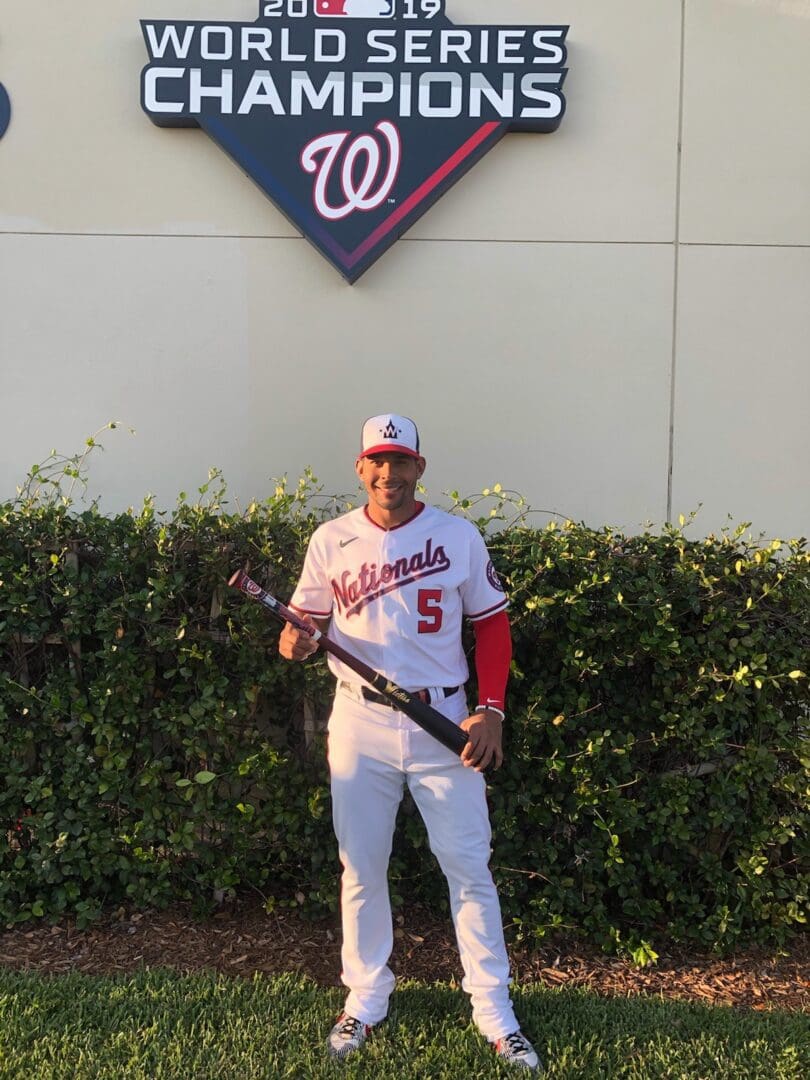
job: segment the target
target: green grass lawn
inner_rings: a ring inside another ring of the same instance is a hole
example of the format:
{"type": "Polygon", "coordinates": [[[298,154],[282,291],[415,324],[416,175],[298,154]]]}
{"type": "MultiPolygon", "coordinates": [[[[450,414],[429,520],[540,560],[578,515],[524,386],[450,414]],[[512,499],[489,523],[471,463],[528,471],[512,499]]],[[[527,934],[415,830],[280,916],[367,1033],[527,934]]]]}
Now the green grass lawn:
{"type": "MultiPolygon", "coordinates": [[[[103,1080],[160,1080],[167,1077],[188,1080],[345,1077],[390,1080],[515,1076],[515,1072],[498,1064],[470,1022],[466,996],[446,985],[405,984],[395,994],[391,1014],[356,1060],[339,1065],[327,1061],[323,1038],[343,1000],[342,990],[324,990],[297,976],[255,977],[253,981],[152,971],[114,978],[75,975],[51,977],[0,970],[0,1077],[24,1080],[103,1080]]],[[[810,1016],[785,1012],[755,1013],[647,998],[607,999],[582,991],[527,986],[514,993],[519,1016],[547,1064],[549,1078],[704,1078],[708,1080],[806,1080],[810,1075],[810,1016]]]]}

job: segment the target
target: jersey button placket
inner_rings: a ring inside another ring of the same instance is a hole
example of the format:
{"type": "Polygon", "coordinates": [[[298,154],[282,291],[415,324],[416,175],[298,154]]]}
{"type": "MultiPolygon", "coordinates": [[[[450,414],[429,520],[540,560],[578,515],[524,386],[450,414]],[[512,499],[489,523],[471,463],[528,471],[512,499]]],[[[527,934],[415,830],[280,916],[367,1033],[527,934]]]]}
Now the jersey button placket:
{"type": "MultiPolygon", "coordinates": [[[[407,742],[408,733],[404,725],[404,714],[396,710],[392,710],[392,723],[397,733],[399,750],[399,767],[404,772],[406,767],[406,760],[410,749],[407,742]]],[[[380,536],[378,560],[378,567],[380,571],[385,563],[394,561],[388,556],[392,542],[390,530],[384,530],[380,536]]],[[[383,595],[379,599],[382,613],[386,612],[388,604],[387,596],[383,595]]],[[[388,657],[383,647],[383,656],[382,671],[389,671],[388,657]]],[[[383,629],[384,639],[388,629],[386,625],[383,629]]],[[[387,619],[385,613],[382,618],[387,619]]]]}

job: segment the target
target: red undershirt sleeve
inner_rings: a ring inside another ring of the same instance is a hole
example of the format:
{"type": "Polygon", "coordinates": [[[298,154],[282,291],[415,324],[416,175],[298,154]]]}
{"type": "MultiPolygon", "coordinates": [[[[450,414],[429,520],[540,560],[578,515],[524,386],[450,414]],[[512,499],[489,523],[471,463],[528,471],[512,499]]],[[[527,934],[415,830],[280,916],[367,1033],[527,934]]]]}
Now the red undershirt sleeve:
{"type": "Polygon", "coordinates": [[[478,683],[478,703],[482,705],[491,704],[497,709],[504,710],[505,695],[512,653],[512,645],[509,619],[506,610],[472,624],[475,638],[475,665],[478,683]]]}

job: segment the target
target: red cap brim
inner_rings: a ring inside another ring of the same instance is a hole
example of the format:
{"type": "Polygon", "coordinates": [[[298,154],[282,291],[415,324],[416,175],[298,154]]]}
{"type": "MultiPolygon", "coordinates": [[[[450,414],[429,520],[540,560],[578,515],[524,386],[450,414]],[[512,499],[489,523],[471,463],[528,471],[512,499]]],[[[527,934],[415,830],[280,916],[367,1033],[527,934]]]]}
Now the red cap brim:
{"type": "Polygon", "coordinates": [[[393,443],[385,443],[361,451],[359,458],[380,454],[388,452],[393,453],[401,453],[416,458],[421,456],[418,452],[409,447],[393,443]]]}

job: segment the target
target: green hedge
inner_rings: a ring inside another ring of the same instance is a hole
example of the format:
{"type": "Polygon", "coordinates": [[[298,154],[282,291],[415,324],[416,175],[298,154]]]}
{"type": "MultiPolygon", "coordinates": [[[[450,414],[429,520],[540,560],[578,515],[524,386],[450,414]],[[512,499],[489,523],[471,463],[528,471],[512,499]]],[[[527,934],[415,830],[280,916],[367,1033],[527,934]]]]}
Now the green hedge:
{"type": "MultiPolygon", "coordinates": [[[[331,828],[322,732],[332,683],[323,660],[291,666],[276,655],[277,630],[261,609],[222,588],[234,567],[247,565],[281,597],[291,593],[312,528],[345,505],[313,498],[311,476],[242,512],[228,512],[217,473],[192,505],[183,496],[174,512],[157,513],[149,499],[140,510],[109,517],[30,487],[0,510],[0,921],[7,924],[71,911],[85,924],[111,905],[159,906],[191,897],[202,910],[248,886],[272,904],[298,904],[313,912],[336,906],[338,864],[331,828]]],[[[492,776],[489,796],[494,832],[493,866],[507,916],[528,936],[563,928],[649,959],[652,942],[671,937],[726,949],[741,941],[784,942],[805,923],[808,891],[808,593],[810,562],[805,541],[756,543],[741,529],[694,541],[675,526],[637,536],[566,522],[535,529],[524,507],[495,492],[485,501],[456,500],[456,510],[487,526],[492,556],[510,591],[515,645],[504,767],[492,776]]],[[[445,887],[412,806],[404,804],[392,864],[392,893],[400,900],[446,906],[445,887]]]]}

